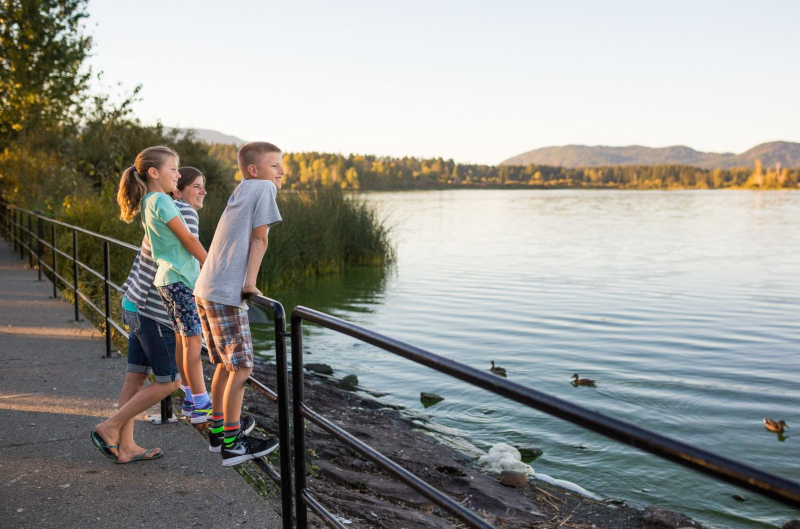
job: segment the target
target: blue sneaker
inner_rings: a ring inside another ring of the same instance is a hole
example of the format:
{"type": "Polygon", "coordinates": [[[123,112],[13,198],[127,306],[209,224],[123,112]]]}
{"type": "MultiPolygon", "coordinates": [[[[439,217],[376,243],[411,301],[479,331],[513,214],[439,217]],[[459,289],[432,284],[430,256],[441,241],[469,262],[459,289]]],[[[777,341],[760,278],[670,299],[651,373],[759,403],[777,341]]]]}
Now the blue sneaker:
{"type": "Polygon", "coordinates": [[[184,399],[182,405],[181,410],[181,414],[182,418],[186,419],[190,419],[191,415],[194,410],[194,404],[192,401],[184,399]]]}
{"type": "Polygon", "coordinates": [[[194,406],[190,416],[190,420],[191,424],[202,424],[208,422],[212,414],[212,405],[210,400],[206,408],[199,409],[194,406]]]}

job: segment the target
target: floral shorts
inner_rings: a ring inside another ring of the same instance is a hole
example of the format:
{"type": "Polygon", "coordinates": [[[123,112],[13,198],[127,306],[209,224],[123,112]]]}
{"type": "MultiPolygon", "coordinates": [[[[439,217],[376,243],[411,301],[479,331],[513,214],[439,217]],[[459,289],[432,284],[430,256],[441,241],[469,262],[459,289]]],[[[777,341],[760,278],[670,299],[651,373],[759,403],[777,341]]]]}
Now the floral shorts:
{"type": "Polygon", "coordinates": [[[211,363],[222,363],[228,371],[235,371],[240,369],[253,367],[253,353],[252,338],[247,311],[239,307],[226,305],[206,300],[198,297],[197,304],[211,363]]]}
{"type": "Polygon", "coordinates": [[[175,333],[188,337],[200,335],[202,331],[194,296],[191,290],[181,282],[177,282],[169,285],[157,287],[164,303],[165,308],[173,325],[175,333]]]}

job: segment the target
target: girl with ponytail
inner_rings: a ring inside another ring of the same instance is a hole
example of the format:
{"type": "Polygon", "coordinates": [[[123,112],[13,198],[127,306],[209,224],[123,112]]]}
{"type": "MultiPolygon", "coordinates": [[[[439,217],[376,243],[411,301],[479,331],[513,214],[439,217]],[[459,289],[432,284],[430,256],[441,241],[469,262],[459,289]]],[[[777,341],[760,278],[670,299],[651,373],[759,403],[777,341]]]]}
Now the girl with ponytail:
{"type": "MultiPolygon", "coordinates": [[[[130,329],[127,372],[119,398],[119,410],[91,431],[91,440],[104,455],[118,463],[156,459],[163,455],[159,448],[145,450],[133,441],[134,418],[176,390],[181,382],[175,359],[176,335],[172,328],[180,333],[185,348],[200,355],[200,325],[192,291],[199,272],[199,264],[205,261],[206,253],[198,239],[192,235],[168,194],[175,190],[179,178],[177,153],[164,145],[148,148],[139,153],[134,164],[123,172],[117,197],[122,220],[129,223],[140,210],[146,237],[123,289],[123,317],[130,329]],[[155,279],[151,281],[143,269],[157,264],[155,279]],[[154,304],[151,289],[157,289],[163,301],[161,306],[154,304]],[[155,376],[155,383],[143,388],[146,377],[151,371],[155,376]],[[170,298],[164,300],[165,290],[170,298]]],[[[208,399],[201,372],[187,374],[193,391],[208,399]]]]}

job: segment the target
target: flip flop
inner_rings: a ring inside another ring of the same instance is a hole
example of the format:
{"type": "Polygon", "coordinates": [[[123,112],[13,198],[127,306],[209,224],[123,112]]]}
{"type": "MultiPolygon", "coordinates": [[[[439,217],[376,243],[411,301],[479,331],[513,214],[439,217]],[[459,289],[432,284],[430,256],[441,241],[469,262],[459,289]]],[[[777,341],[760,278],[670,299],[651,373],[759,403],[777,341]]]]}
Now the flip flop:
{"type": "Polygon", "coordinates": [[[117,457],[108,449],[115,448],[119,449],[119,445],[106,445],[101,436],[97,433],[95,429],[91,429],[91,439],[93,443],[100,451],[104,456],[115,461],[116,461],[117,457]]]}
{"type": "Polygon", "coordinates": [[[114,461],[118,464],[125,464],[138,461],[145,461],[158,459],[163,456],[163,452],[156,448],[152,448],[134,457],[128,461],[124,462],[117,460],[114,461]],[[148,453],[149,454],[155,450],[159,450],[155,455],[148,457],[148,453]]]}

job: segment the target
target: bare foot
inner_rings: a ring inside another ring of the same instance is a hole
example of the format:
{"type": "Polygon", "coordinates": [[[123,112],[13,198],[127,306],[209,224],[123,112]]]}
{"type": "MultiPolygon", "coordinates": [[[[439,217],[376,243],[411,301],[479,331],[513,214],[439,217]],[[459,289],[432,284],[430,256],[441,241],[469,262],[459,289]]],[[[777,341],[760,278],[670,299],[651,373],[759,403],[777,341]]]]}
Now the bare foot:
{"type": "Polygon", "coordinates": [[[120,453],[118,449],[111,447],[119,444],[120,434],[118,430],[115,431],[108,427],[107,427],[105,422],[98,424],[95,428],[96,432],[107,446],[109,446],[108,450],[115,456],[119,458],[120,453]]]}
{"type": "Polygon", "coordinates": [[[129,446],[120,447],[120,454],[117,460],[120,463],[126,463],[136,457],[140,457],[142,459],[154,459],[160,457],[161,449],[159,448],[155,448],[149,451],[146,449],[134,443],[133,445],[129,446]]]}

